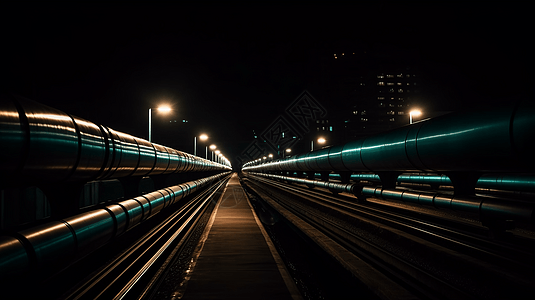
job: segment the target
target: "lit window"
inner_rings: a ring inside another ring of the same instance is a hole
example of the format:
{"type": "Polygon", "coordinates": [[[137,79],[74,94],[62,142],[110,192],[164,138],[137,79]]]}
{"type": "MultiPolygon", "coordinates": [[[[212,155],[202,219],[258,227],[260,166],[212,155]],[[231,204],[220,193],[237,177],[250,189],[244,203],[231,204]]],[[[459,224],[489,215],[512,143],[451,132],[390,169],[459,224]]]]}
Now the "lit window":
{"type": "Polygon", "coordinates": [[[402,78],[404,76],[402,74],[398,74],[397,76],[398,78],[402,78]]]}
{"type": "Polygon", "coordinates": [[[400,86],[403,84],[400,82],[398,82],[397,85],[400,86]]]}
{"type": "Polygon", "coordinates": [[[361,113],[361,115],[366,115],[366,110],[363,110],[361,113]]]}
{"type": "Polygon", "coordinates": [[[376,75],[378,76],[376,77],[381,79],[385,77],[382,75],[376,75]]]}
{"type": "Polygon", "coordinates": [[[353,111],[353,114],[356,115],[358,114],[358,111],[354,110],[356,111],[353,111]]]}
{"type": "Polygon", "coordinates": [[[405,84],[408,86],[411,84],[409,83],[405,84]]]}
{"type": "Polygon", "coordinates": [[[378,82],[377,85],[380,86],[384,86],[385,85],[384,82],[378,82]]]}
{"type": "Polygon", "coordinates": [[[325,127],[322,127],[323,132],[325,129],[325,127]]]}
{"type": "Polygon", "coordinates": [[[393,111],[389,111],[385,113],[389,115],[393,115],[396,113],[393,111]]]}
{"type": "Polygon", "coordinates": [[[399,109],[400,108],[403,107],[403,104],[398,104],[399,109]]]}
{"type": "Polygon", "coordinates": [[[408,74],[405,76],[408,78],[410,78],[410,75],[408,74]]]}
{"type": "Polygon", "coordinates": [[[389,121],[394,122],[395,120],[395,118],[390,118],[389,121]]]}
{"type": "Polygon", "coordinates": [[[331,131],[333,131],[333,127],[331,125],[329,128],[329,131],[333,132],[331,131]]]}
{"type": "Polygon", "coordinates": [[[390,103],[389,106],[390,107],[394,107],[394,104],[390,103]]]}
{"type": "Polygon", "coordinates": [[[388,82],[387,85],[390,85],[388,86],[393,85],[395,84],[391,82],[388,82]]]}
{"type": "Polygon", "coordinates": [[[379,107],[385,107],[385,104],[381,102],[380,104],[379,102],[379,107]]]}
{"type": "Polygon", "coordinates": [[[384,96],[380,96],[376,98],[379,100],[383,100],[386,98],[384,96]]]}
{"type": "Polygon", "coordinates": [[[361,122],[366,122],[369,120],[366,118],[361,118],[361,122]]]}
{"type": "Polygon", "coordinates": [[[402,97],[398,97],[398,98],[399,101],[403,101],[405,99],[402,97]]]}
{"type": "Polygon", "coordinates": [[[400,93],[403,93],[403,89],[398,89],[399,94],[400,93]]]}
{"type": "Polygon", "coordinates": [[[393,93],[394,91],[394,89],[392,88],[388,90],[390,91],[388,92],[393,93]]]}
{"type": "Polygon", "coordinates": [[[398,111],[398,115],[404,115],[404,112],[402,111],[398,111]]]}
{"type": "Polygon", "coordinates": [[[386,75],[387,78],[394,78],[394,76],[392,75],[386,75]]]}
{"type": "Polygon", "coordinates": [[[317,127],[317,131],[319,131],[319,127],[317,127]]]}

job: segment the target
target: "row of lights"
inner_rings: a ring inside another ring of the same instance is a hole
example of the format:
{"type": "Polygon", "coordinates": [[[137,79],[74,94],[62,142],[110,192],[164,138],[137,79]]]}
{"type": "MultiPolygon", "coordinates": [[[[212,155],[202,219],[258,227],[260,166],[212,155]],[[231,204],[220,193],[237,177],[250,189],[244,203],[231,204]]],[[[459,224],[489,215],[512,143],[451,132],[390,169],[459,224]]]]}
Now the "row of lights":
{"type": "MultiPolygon", "coordinates": [[[[423,113],[419,110],[413,110],[409,112],[410,120],[410,124],[413,124],[413,116],[419,116],[423,113]]],[[[250,162],[254,162],[253,163],[261,162],[269,157],[271,159],[273,158],[273,154],[269,154],[267,157],[265,156],[261,158],[260,158],[250,162]]],[[[322,137],[320,137],[317,139],[317,143],[320,144],[320,145],[325,143],[326,141],[326,139],[322,137]]],[[[314,140],[312,140],[311,143],[311,151],[314,151],[314,140]]],[[[291,153],[291,149],[287,148],[285,152],[286,152],[286,155],[289,155],[291,153]]]]}
{"type": "MultiPolygon", "coordinates": [[[[225,162],[226,164],[230,165],[229,160],[222,154],[220,150],[216,150],[217,146],[213,144],[209,146],[206,146],[206,150],[205,159],[208,159],[208,148],[212,149],[212,161],[217,161],[215,162],[221,163],[225,162]]],[[[149,108],[149,142],[152,142],[152,131],[151,127],[152,117],[152,110],[153,109],[149,108]]],[[[171,111],[170,107],[166,105],[162,105],[157,108],[158,111],[162,113],[167,113],[171,111]]],[[[197,156],[197,135],[194,138],[194,155],[197,156]]],[[[201,134],[199,137],[200,140],[205,141],[209,138],[206,134],[201,134]]]]}
{"type": "MultiPolygon", "coordinates": [[[[273,154],[269,154],[268,156],[264,156],[261,158],[251,161],[251,163],[256,163],[264,161],[269,158],[271,159],[273,158],[273,154]]],[[[322,137],[321,137],[317,139],[317,143],[320,144],[324,144],[326,141],[326,139],[322,137]]],[[[291,151],[290,147],[285,150],[285,155],[288,156],[290,155],[291,151]]],[[[311,151],[315,150],[314,149],[314,140],[312,140],[311,143],[311,151]]],[[[284,159],[284,156],[283,157],[284,159]]]]}

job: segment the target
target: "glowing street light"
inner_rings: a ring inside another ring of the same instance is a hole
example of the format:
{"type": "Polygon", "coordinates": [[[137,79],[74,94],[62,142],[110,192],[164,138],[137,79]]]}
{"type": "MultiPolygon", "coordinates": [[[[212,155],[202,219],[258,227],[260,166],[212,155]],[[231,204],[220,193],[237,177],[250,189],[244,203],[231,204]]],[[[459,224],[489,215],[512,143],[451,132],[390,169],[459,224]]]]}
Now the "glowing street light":
{"type": "Polygon", "coordinates": [[[410,124],[413,124],[413,116],[419,116],[423,113],[419,110],[413,110],[409,112],[410,120],[410,124]]]}
{"type": "MultiPolygon", "coordinates": [[[[200,140],[204,141],[208,139],[208,136],[205,134],[201,134],[199,137],[200,140]]],[[[196,142],[197,136],[195,136],[194,139],[194,154],[196,157],[196,151],[197,147],[196,142]]],[[[206,157],[207,155],[207,149],[206,151],[206,157]]]]}
{"type": "Polygon", "coordinates": [[[284,152],[283,154],[283,159],[284,157],[284,156],[288,156],[291,152],[291,149],[289,148],[288,147],[285,151],[286,154],[284,155],[284,152]]]}
{"type": "Polygon", "coordinates": [[[212,156],[211,154],[212,158],[212,161],[214,161],[214,150],[217,148],[215,144],[210,145],[209,147],[212,151],[212,156]]]}
{"type": "MultiPolygon", "coordinates": [[[[148,130],[149,132],[149,142],[152,142],[152,132],[151,134],[152,129],[151,126],[152,128],[151,122],[152,124],[152,108],[149,108],[148,112],[149,122],[148,130]]],[[[157,108],[158,111],[163,113],[167,113],[171,111],[171,107],[170,107],[166,105],[162,105],[157,108]]]]}
{"type": "MultiPolygon", "coordinates": [[[[317,143],[322,144],[324,144],[326,141],[326,139],[322,137],[321,137],[317,139],[317,143]]],[[[314,151],[314,140],[312,140],[311,143],[311,151],[314,151]]]]}
{"type": "Polygon", "coordinates": [[[221,154],[220,150],[216,150],[215,153],[216,154],[215,159],[217,160],[213,160],[219,162],[219,159],[218,158],[221,154]]]}

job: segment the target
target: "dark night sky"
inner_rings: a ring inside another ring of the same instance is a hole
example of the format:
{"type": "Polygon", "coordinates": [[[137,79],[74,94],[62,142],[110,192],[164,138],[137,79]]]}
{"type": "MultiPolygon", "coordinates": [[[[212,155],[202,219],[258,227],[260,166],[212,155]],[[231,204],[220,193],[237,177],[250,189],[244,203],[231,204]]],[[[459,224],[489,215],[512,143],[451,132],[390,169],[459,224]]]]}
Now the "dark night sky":
{"type": "Polygon", "coordinates": [[[321,98],[313,79],[318,70],[317,56],[324,53],[331,56],[337,45],[360,44],[370,49],[389,47],[414,49],[418,53],[420,66],[427,76],[426,81],[431,90],[428,109],[452,110],[513,100],[519,97],[533,97],[534,28],[531,5],[511,2],[487,4],[481,6],[432,2],[424,4],[377,1],[373,4],[348,6],[336,4],[299,6],[281,5],[276,6],[256,5],[185,6],[162,4],[93,4],[1,5],[2,17],[2,91],[21,95],[94,122],[140,137],[147,137],[148,108],[164,101],[174,106],[173,114],[166,116],[153,115],[153,141],[191,153],[194,135],[205,131],[230,159],[240,154],[252,139],[252,130],[261,131],[292,101],[306,88],[327,107],[330,101],[321,98]]]}

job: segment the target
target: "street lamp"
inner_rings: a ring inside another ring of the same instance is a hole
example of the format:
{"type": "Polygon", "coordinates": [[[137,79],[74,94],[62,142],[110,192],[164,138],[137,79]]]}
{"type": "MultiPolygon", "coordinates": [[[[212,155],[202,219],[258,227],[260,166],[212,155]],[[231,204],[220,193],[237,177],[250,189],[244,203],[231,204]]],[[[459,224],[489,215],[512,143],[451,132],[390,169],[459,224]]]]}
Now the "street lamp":
{"type": "MultiPolygon", "coordinates": [[[[326,139],[322,137],[321,137],[317,139],[317,142],[320,144],[324,144],[326,141],[326,139]]],[[[311,151],[314,151],[314,140],[312,140],[311,143],[311,151]]]]}
{"type": "Polygon", "coordinates": [[[411,110],[409,114],[410,116],[410,124],[413,124],[413,116],[419,116],[423,113],[419,110],[412,110],[412,112],[411,110]]]}
{"type": "Polygon", "coordinates": [[[212,150],[212,161],[214,161],[214,158],[213,151],[217,148],[216,145],[213,144],[208,147],[212,150]]]}
{"type": "MultiPolygon", "coordinates": [[[[208,136],[205,134],[201,134],[199,137],[200,140],[204,141],[208,139],[208,136]]],[[[197,137],[195,135],[194,140],[194,154],[196,157],[196,151],[197,147],[196,142],[197,137]]],[[[207,153],[207,150],[206,151],[207,153]]],[[[207,154],[206,155],[207,157],[207,154]]]]}
{"type": "Polygon", "coordinates": [[[219,157],[221,152],[219,151],[221,150],[217,150],[215,151],[216,157],[215,155],[216,162],[219,162],[219,158],[217,157],[219,157]]]}
{"type": "Polygon", "coordinates": [[[287,156],[291,153],[291,149],[289,148],[288,148],[284,151],[286,152],[286,156],[287,156]]]}
{"type": "MultiPolygon", "coordinates": [[[[152,113],[152,109],[150,107],[148,111],[149,123],[148,129],[149,133],[149,142],[152,142],[152,132],[151,134],[152,129],[151,126],[152,128],[151,122],[152,124],[152,116],[151,118],[152,113]]],[[[165,113],[167,113],[171,111],[171,109],[170,107],[166,105],[162,105],[157,108],[158,111],[165,113]]]]}

